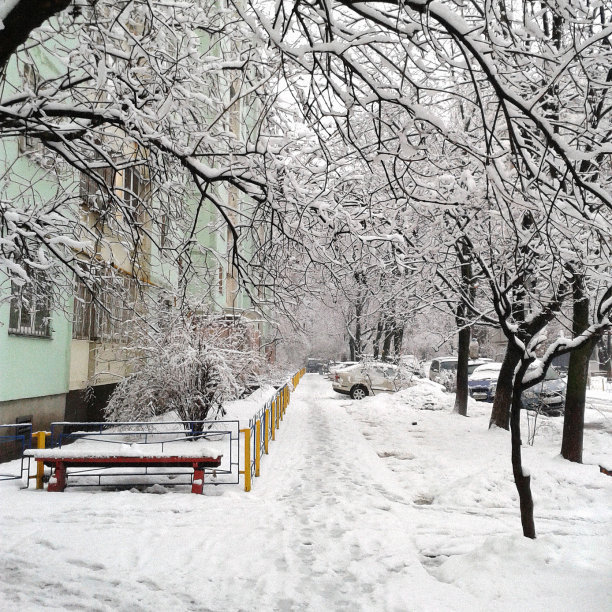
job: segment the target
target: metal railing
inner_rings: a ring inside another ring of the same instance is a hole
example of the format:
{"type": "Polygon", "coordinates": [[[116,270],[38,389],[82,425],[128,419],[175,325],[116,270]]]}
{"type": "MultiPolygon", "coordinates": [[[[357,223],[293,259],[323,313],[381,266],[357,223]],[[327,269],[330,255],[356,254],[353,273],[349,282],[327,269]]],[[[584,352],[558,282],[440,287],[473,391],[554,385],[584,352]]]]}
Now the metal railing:
{"type": "MultiPolygon", "coordinates": [[[[55,422],[51,424],[50,441],[49,448],[60,448],[77,442],[98,444],[98,450],[117,449],[117,455],[121,455],[121,446],[144,447],[148,452],[155,451],[162,453],[171,451],[172,445],[178,442],[205,440],[218,446],[218,454],[223,455],[222,465],[218,468],[204,470],[208,474],[212,474],[214,484],[239,484],[240,447],[239,442],[239,421],[234,420],[218,421],[87,422],[55,422]]],[[[192,470],[185,468],[162,468],[156,467],[120,468],[96,467],[73,468],[70,474],[71,480],[78,479],[78,486],[101,486],[103,477],[106,481],[128,476],[134,478],[155,476],[158,483],[161,476],[166,480],[160,484],[190,484],[193,476],[192,470]],[[180,476],[188,477],[188,482],[177,480],[180,476]]],[[[42,481],[37,481],[37,488],[42,488],[42,481]]],[[[132,481],[129,486],[144,483],[132,481]]]]}
{"type": "Polygon", "coordinates": [[[20,458],[20,473],[0,473],[0,481],[5,480],[22,479],[27,468],[24,469],[24,458],[23,454],[25,450],[31,447],[32,439],[32,423],[19,423],[15,424],[0,424],[0,456],[5,457],[20,458]]]}
{"type": "Polygon", "coordinates": [[[268,400],[264,406],[249,420],[249,427],[240,430],[244,435],[244,469],[239,472],[245,476],[244,491],[251,491],[252,477],[259,477],[261,472],[261,457],[269,453],[270,442],[276,440],[276,434],[284,417],[290,401],[290,394],[296,388],[306,369],[301,369],[292,376],[289,382],[279,388],[274,396],[268,400]]]}
{"type": "MultiPolygon", "coordinates": [[[[38,462],[36,475],[30,477],[30,457],[23,457],[24,450],[33,446],[39,449],[58,448],[78,442],[83,443],[94,442],[106,449],[128,444],[142,446],[149,450],[156,446],[161,453],[171,448],[175,442],[191,440],[207,440],[221,447],[223,458],[221,468],[207,470],[213,477],[212,484],[239,484],[240,476],[244,475],[244,490],[250,492],[253,478],[261,475],[261,458],[268,453],[286,413],[292,392],[297,386],[306,369],[301,369],[292,376],[264,405],[249,421],[249,427],[241,429],[239,420],[209,421],[94,422],[52,422],[49,432],[33,432],[31,423],[0,425],[0,444],[4,441],[19,445],[21,464],[20,474],[0,475],[0,480],[23,478],[27,472],[27,488],[30,479],[36,478],[36,488],[43,489],[44,469],[42,462],[38,462]],[[4,430],[14,432],[2,436],[4,430]],[[240,433],[245,436],[241,445],[240,433]]],[[[134,468],[138,471],[127,471],[133,468],[82,467],[71,470],[70,477],[79,480],[78,486],[101,486],[102,480],[128,476],[165,476],[172,481],[165,484],[189,484],[175,481],[178,476],[187,475],[191,481],[192,475],[189,469],[177,468],[134,468]]]]}

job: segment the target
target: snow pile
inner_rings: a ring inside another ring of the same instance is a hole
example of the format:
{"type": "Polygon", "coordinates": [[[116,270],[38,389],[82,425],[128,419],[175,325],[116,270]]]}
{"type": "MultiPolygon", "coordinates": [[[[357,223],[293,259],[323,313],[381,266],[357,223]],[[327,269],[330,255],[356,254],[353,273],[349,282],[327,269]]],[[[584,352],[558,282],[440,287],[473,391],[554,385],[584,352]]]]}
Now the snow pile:
{"type": "Polygon", "coordinates": [[[250,419],[254,417],[263,407],[273,399],[277,391],[272,385],[264,385],[245,398],[224,403],[226,414],[222,419],[236,419],[240,421],[240,427],[248,427],[250,419]]]}
{"type": "Polygon", "coordinates": [[[415,384],[411,388],[401,391],[393,396],[392,403],[395,404],[399,403],[411,408],[418,410],[444,410],[454,402],[454,395],[448,394],[442,385],[428,379],[414,379],[415,384]]]}

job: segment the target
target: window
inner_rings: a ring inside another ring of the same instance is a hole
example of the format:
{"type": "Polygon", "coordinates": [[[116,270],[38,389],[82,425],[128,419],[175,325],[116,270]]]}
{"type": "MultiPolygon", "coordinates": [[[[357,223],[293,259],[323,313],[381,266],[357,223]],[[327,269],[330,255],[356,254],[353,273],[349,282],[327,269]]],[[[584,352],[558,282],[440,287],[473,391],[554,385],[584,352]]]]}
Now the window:
{"type": "Polygon", "coordinates": [[[161,249],[165,248],[168,242],[169,219],[167,214],[162,214],[161,219],[159,226],[160,235],[159,244],[161,249]]]}
{"type": "Polygon", "coordinates": [[[114,276],[109,274],[99,280],[99,284],[96,290],[97,300],[81,280],[77,280],[75,289],[72,339],[81,339],[97,341],[122,341],[127,339],[128,331],[127,324],[132,314],[137,292],[137,281],[133,277],[121,274],[114,276]]]}
{"type": "Polygon", "coordinates": [[[9,334],[43,337],[51,337],[50,312],[52,287],[44,271],[26,268],[30,281],[23,285],[12,282],[12,294],[10,306],[9,329],[9,334]]]}
{"type": "Polygon", "coordinates": [[[125,169],[122,173],[122,188],[117,190],[120,192],[127,209],[131,214],[135,220],[142,220],[143,214],[142,200],[144,193],[145,182],[142,177],[137,167],[133,166],[125,169]]]}
{"type": "MultiPolygon", "coordinates": [[[[42,147],[42,143],[27,131],[19,137],[18,144],[19,154],[33,154],[41,151],[42,147]]],[[[33,64],[23,63],[21,70],[23,82],[23,86],[25,90],[36,91],[38,80],[38,75],[36,69],[33,64]]]]}
{"type": "Polygon", "coordinates": [[[110,189],[114,188],[115,174],[113,167],[107,166],[94,168],[91,171],[92,175],[82,173],[80,183],[80,194],[83,204],[86,208],[95,210],[100,213],[105,210],[108,197],[104,184],[110,189]]]}

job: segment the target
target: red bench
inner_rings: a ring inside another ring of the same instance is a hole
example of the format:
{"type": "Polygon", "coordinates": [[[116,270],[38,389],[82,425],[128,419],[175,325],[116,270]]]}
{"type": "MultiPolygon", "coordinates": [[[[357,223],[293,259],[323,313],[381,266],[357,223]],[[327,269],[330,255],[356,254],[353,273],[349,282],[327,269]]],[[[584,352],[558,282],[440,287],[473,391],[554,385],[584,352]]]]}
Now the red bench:
{"type": "Polygon", "coordinates": [[[24,455],[32,457],[37,461],[54,470],[55,481],[48,484],[48,491],[64,491],[67,484],[67,468],[72,467],[129,468],[138,467],[166,468],[177,467],[186,468],[190,467],[194,469],[191,493],[199,494],[203,493],[204,473],[205,468],[218,468],[221,464],[221,456],[214,457],[159,455],[137,455],[77,456],[72,453],[61,454],[61,449],[31,449],[24,452],[24,455]]]}

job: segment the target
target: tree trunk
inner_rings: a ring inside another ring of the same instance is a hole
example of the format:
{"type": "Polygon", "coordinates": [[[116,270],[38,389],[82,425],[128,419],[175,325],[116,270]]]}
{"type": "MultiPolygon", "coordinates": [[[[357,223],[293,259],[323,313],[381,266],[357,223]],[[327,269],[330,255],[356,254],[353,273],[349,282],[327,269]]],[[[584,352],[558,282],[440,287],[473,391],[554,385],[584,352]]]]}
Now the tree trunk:
{"type": "Polygon", "coordinates": [[[355,356],[357,360],[361,360],[362,350],[362,337],[361,328],[362,306],[359,301],[356,305],[356,313],[355,334],[354,338],[355,346],[355,356]]]}
{"type": "Polygon", "coordinates": [[[458,345],[458,353],[456,389],[456,396],[454,408],[454,412],[467,417],[468,385],[468,370],[469,352],[471,336],[471,328],[465,325],[465,304],[459,303],[457,313],[457,323],[461,326],[459,330],[458,345]]]}
{"type": "MultiPolygon", "coordinates": [[[[570,355],[569,363],[561,453],[564,458],[572,462],[582,463],[585,403],[589,361],[594,346],[599,338],[595,337],[581,348],[573,351],[570,355]]],[[[573,336],[575,337],[583,332],[589,325],[589,302],[584,293],[584,278],[580,275],[575,275],[573,279],[573,336]]]]}
{"type": "Polygon", "coordinates": [[[606,331],[598,343],[599,363],[599,367],[601,371],[605,373],[606,378],[612,378],[612,358],[611,360],[612,352],[612,332],[606,331]]]}
{"type": "Polygon", "coordinates": [[[380,352],[380,342],[383,332],[385,324],[383,315],[378,321],[376,335],[373,344],[373,355],[375,360],[379,358],[380,352]]]}
{"type": "Polygon", "coordinates": [[[522,527],[524,536],[534,540],[536,536],[533,511],[533,500],[530,487],[530,476],[523,473],[521,450],[520,414],[521,408],[521,393],[520,386],[522,383],[523,376],[527,368],[527,363],[521,366],[513,388],[511,410],[510,427],[511,433],[512,465],[514,478],[520,502],[520,510],[522,527]]]}
{"type": "Polygon", "coordinates": [[[391,344],[393,337],[393,330],[391,322],[388,322],[387,326],[386,326],[384,338],[383,345],[382,357],[383,361],[388,361],[390,353],[391,348],[391,344]]]}
{"type": "Polygon", "coordinates": [[[456,394],[454,412],[467,417],[468,385],[468,366],[471,336],[471,325],[468,325],[468,304],[474,302],[475,296],[475,288],[472,281],[472,273],[469,250],[463,241],[458,247],[457,253],[460,264],[461,280],[463,291],[462,299],[457,306],[456,317],[456,323],[459,330],[458,341],[458,357],[456,379],[456,394]]]}
{"type": "Polygon", "coordinates": [[[503,360],[498,379],[490,418],[489,427],[496,426],[508,430],[510,426],[510,412],[513,392],[514,372],[520,360],[521,354],[512,344],[508,343],[505,355],[503,360]]]}
{"type": "Polygon", "coordinates": [[[394,346],[394,358],[395,363],[399,364],[401,355],[401,351],[403,342],[404,329],[404,325],[397,325],[396,321],[396,326],[394,332],[393,338],[394,346]]]}

